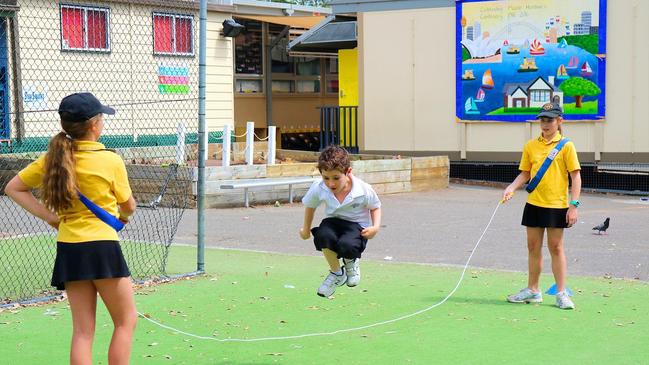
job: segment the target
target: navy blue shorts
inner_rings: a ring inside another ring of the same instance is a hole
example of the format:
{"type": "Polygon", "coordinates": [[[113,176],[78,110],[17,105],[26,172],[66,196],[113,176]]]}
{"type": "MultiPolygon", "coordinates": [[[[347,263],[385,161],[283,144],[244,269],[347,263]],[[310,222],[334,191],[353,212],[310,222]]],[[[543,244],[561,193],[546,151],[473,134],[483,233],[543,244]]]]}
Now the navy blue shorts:
{"type": "Polygon", "coordinates": [[[91,241],[93,242],[70,243],[57,242],[57,252],[52,276],[51,285],[56,287],[59,290],[65,290],[65,282],[71,281],[90,280],[124,277],[130,277],[130,272],[121,250],[119,242],[115,241],[91,241]]]}
{"type": "Polygon", "coordinates": [[[361,236],[362,226],[357,223],[337,218],[330,217],[323,220],[319,226],[311,229],[314,239],[315,248],[320,252],[324,247],[337,253],[338,258],[354,259],[359,258],[366,247],[367,239],[361,236]]]}

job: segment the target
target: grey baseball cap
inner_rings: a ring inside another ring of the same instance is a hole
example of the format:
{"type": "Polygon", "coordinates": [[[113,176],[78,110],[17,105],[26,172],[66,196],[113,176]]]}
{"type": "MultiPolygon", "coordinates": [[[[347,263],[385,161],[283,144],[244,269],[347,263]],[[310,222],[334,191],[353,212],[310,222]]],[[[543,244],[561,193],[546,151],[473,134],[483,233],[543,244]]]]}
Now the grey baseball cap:
{"type": "Polygon", "coordinates": [[[537,119],[544,117],[554,118],[559,117],[563,115],[563,111],[561,107],[558,103],[554,103],[550,102],[545,104],[541,107],[541,110],[537,116],[537,119]]]}

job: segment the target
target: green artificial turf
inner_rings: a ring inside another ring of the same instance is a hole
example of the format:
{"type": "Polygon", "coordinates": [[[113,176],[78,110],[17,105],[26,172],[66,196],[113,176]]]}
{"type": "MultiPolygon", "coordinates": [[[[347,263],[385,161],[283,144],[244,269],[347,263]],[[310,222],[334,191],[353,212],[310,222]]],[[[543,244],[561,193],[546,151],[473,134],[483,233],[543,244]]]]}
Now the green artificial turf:
{"type": "MultiPolygon", "coordinates": [[[[526,274],[469,269],[461,287],[449,301],[422,314],[386,325],[328,336],[246,343],[200,340],[161,328],[141,318],[134,339],[132,364],[387,364],[535,364],[545,362],[555,364],[641,364],[647,362],[646,345],[649,341],[649,286],[642,282],[570,277],[577,310],[563,311],[553,307],[554,297],[546,296],[542,305],[507,304],[504,297],[526,285],[526,274]]],[[[331,300],[314,295],[326,271],[323,258],[208,249],[205,255],[208,275],[140,289],[135,296],[138,310],[163,323],[181,330],[217,339],[286,336],[339,330],[388,320],[426,308],[440,301],[455,286],[461,270],[457,268],[365,261],[361,264],[363,276],[360,286],[355,288],[340,287],[331,300]]],[[[58,364],[67,362],[71,324],[66,302],[4,311],[0,315],[3,362],[10,364],[58,364]]],[[[95,364],[104,364],[113,324],[100,303],[94,352],[95,364]]],[[[195,269],[195,248],[174,246],[171,250],[168,272],[188,272],[195,269]]],[[[542,283],[546,288],[553,283],[550,276],[543,276],[542,283]]]]}

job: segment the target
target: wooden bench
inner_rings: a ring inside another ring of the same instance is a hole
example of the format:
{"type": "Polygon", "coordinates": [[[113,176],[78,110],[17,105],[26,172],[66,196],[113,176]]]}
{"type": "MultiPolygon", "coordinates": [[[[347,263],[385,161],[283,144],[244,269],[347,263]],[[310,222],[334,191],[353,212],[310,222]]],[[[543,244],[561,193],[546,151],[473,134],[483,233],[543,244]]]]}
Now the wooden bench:
{"type": "Polygon", "coordinates": [[[288,185],[289,189],[289,203],[293,203],[293,185],[311,183],[320,179],[319,177],[309,176],[305,177],[269,178],[232,180],[226,183],[222,183],[220,186],[221,189],[231,189],[244,188],[244,203],[245,207],[249,207],[249,193],[248,195],[249,188],[271,186],[288,185]]]}

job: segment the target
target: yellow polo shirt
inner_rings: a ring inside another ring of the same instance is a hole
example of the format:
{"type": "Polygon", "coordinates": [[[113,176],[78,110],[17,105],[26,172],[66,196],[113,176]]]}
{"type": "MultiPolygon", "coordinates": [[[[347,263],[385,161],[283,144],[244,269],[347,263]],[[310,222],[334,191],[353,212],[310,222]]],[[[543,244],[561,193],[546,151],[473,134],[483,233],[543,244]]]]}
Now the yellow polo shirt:
{"type": "MultiPolygon", "coordinates": [[[[580,166],[574,144],[570,140],[563,147],[547,170],[545,174],[533,192],[528,195],[527,202],[533,205],[548,208],[568,208],[568,200],[569,172],[580,170],[580,166]]],[[[534,177],[550,152],[563,137],[558,133],[549,143],[541,136],[535,139],[530,140],[525,144],[521,160],[519,166],[519,171],[530,171],[530,178],[534,177]]]]}
{"type": "MultiPolygon", "coordinates": [[[[132,194],[125,165],[120,156],[113,152],[104,150],[104,145],[98,142],[86,141],[74,141],[75,150],[74,154],[78,185],[82,194],[114,216],[118,216],[118,203],[126,202],[132,194]]],[[[57,212],[60,219],[57,241],[61,242],[74,243],[103,240],[118,240],[118,236],[115,230],[95,216],[80,200],[76,199],[70,208],[57,212]]],[[[32,188],[39,188],[42,183],[44,172],[45,154],[19,172],[18,176],[28,186],[32,188]]]]}

